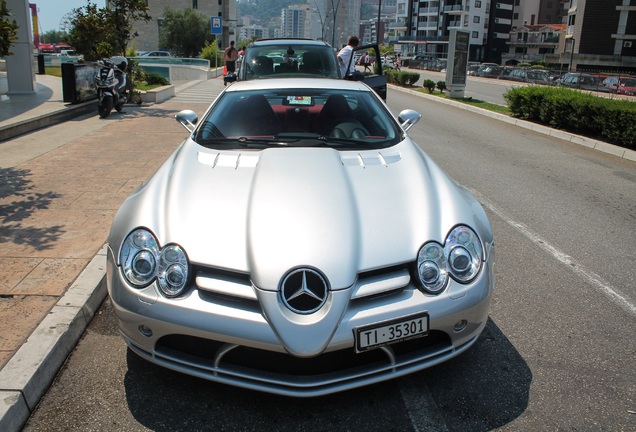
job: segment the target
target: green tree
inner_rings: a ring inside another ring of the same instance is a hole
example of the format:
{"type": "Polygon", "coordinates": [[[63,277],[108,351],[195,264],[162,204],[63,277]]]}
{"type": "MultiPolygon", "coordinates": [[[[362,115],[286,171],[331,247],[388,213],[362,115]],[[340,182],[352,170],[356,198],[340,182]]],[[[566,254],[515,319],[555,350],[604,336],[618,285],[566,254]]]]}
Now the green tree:
{"type": "Polygon", "coordinates": [[[8,10],[6,4],[6,0],[1,0],[0,5],[0,57],[8,56],[13,54],[10,50],[11,47],[17,39],[17,32],[18,26],[12,18],[11,20],[11,15],[8,10]]]}
{"type": "Polygon", "coordinates": [[[146,0],[109,0],[107,4],[108,15],[107,13],[108,23],[114,33],[114,43],[113,47],[116,55],[125,55],[127,44],[135,37],[139,34],[134,30],[133,26],[134,22],[143,21],[147,22],[153,20],[148,13],[149,9],[146,0]]]}
{"type": "Polygon", "coordinates": [[[97,8],[96,4],[88,0],[86,6],[72,10],[71,26],[68,41],[78,52],[84,55],[86,60],[95,60],[116,55],[124,55],[129,41],[137,35],[132,26],[135,21],[147,21],[151,20],[145,0],[110,0],[107,8],[97,8]]]}
{"type": "Polygon", "coordinates": [[[50,30],[45,32],[40,35],[40,41],[44,43],[51,43],[68,42],[69,34],[63,31],[54,30],[50,30]]]}
{"type": "Polygon", "coordinates": [[[108,20],[109,16],[106,9],[98,9],[96,4],[88,2],[85,7],[73,9],[70,22],[71,26],[69,32],[68,43],[74,47],[78,52],[84,55],[86,60],[96,60],[107,57],[111,57],[114,53],[114,39],[112,25],[110,25],[108,20]]]}
{"type": "Polygon", "coordinates": [[[179,57],[194,57],[199,55],[208,41],[212,39],[210,32],[210,23],[206,16],[194,10],[189,8],[178,10],[166,8],[163,14],[163,20],[161,30],[159,37],[159,45],[163,48],[167,48],[179,57]]]}

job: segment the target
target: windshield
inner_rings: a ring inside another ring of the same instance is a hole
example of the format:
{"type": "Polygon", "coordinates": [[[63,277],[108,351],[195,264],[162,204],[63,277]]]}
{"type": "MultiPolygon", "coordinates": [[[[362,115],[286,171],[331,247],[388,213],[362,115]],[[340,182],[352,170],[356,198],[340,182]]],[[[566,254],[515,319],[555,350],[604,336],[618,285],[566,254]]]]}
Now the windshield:
{"type": "Polygon", "coordinates": [[[339,74],[334,51],[327,45],[296,44],[292,45],[272,44],[264,46],[251,46],[246,49],[245,58],[241,65],[241,79],[248,80],[260,78],[301,77],[316,77],[339,78],[339,74]]]}
{"type": "Polygon", "coordinates": [[[259,149],[270,147],[319,147],[326,146],[341,150],[385,148],[396,144],[401,140],[402,130],[376,96],[370,92],[317,89],[279,89],[267,90],[225,92],[197,128],[194,137],[195,142],[210,148],[221,149],[252,148],[259,149]]]}

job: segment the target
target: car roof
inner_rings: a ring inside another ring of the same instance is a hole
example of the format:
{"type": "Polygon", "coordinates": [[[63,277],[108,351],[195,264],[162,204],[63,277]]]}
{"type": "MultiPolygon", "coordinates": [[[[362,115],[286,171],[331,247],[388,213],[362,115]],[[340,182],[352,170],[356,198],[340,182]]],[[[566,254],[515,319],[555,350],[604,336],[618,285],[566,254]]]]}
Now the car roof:
{"type": "Polygon", "coordinates": [[[270,39],[260,39],[249,44],[249,46],[264,46],[286,44],[301,44],[305,45],[326,46],[330,46],[327,42],[323,41],[318,41],[313,39],[293,38],[272,38],[270,39]]]}
{"type": "Polygon", "coordinates": [[[225,90],[228,92],[237,91],[260,90],[295,89],[304,89],[308,88],[363,91],[372,91],[372,89],[360,81],[352,81],[340,79],[326,78],[272,78],[264,80],[254,80],[238,81],[234,83],[225,90]]]}

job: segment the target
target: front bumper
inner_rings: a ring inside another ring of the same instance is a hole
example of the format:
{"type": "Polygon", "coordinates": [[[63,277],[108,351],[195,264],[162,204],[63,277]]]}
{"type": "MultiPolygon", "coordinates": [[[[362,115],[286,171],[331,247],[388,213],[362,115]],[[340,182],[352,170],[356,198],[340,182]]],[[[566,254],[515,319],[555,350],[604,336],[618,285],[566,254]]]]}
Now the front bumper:
{"type": "Polygon", "coordinates": [[[361,277],[355,286],[348,289],[331,292],[331,297],[324,309],[310,316],[297,316],[286,309],[276,292],[259,290],[244,281],[208,281],[214,277],[207,273],[208,283],[193,287],[186,296],[176,299],[168,299],[160,295],[153,284],[142,290],[132,288],[123,278],[109,247],[107,273],[108,287],[120,330],[130,348],[143,358],[170,369],[209,380],[282,395],[307,397],[318,396],[362,386],[398,377],[439,364],[461,353],[474,344],[486,324],[494,283],[494,248],[478,277],[470,285],[462,286],[453,281],[443,294],[436,296],[425,295],[411,283],[407,272],[396,270],[376,278],[370,283],[361,277]],[[417,313],[427,311],[429,315],[429,335],[357,354],[354,349],[354,328],[417,313]],[[216,283],[225,289],[216,291],[202,288],[216,283]],[[362,286],[385,286],[381,292],[374,292],[362,286]],[[346,303],[341,312],[332,305],[346,303]],[[274,318],[272,313],[278,306],[281,314],[274,318]],[[278,321],[275,327],[270,324],[273,318],[278,321]],[[314,342],[321,337],[325,342],[314,342]],[[237,288],[227,289],[228,284],[237,288]]]}

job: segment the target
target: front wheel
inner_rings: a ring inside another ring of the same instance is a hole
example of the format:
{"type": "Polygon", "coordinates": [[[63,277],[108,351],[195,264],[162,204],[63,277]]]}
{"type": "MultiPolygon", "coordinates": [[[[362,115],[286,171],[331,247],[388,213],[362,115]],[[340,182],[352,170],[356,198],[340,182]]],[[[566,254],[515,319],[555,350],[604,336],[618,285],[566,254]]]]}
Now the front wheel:
{"type": "Polygon", "coordinates": [[[111,111],[112,111],[113,105],[113,100],[112,96],[104,96],[101,100],[98,106],[98,111],[100,119],[101,118],[105,118],[109,116],[111,111]]]}

